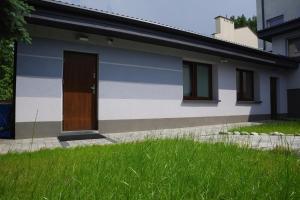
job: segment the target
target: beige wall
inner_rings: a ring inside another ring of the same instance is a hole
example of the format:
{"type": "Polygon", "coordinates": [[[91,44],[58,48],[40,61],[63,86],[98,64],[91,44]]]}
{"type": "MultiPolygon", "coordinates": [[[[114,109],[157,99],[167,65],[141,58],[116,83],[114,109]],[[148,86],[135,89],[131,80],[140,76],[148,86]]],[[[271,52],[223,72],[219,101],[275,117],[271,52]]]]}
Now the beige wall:
{"type": "Polygon", "coordinates": [[[220,16],[216,18],[216,32],[213,36],[218,39],[220,39],[239,44],[255,48],[258,48],[258,39],[256,35],[247,27],[240,28],[236,29],[234,27],[234,22],[224,17],[220,16]]]}

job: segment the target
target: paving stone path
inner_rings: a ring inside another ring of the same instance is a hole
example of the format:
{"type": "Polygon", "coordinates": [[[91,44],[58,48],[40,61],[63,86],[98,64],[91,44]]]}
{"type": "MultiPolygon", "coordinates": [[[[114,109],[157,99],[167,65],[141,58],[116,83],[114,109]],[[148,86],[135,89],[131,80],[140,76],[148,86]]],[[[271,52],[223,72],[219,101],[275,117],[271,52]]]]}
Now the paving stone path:
{"type": "Polygon", "coordinates": [[[169,138],[173,138],[190,137],[197,141],[210,142],[219,142],[236,143],[242,145],[246,145],[252,148],[267,149],[271,149],[280,146],[292,149],[300,153],[300,136],[280,136],[258,135],[259,136],[251,135],[219,135],[219,131],[226,131],[230,128],[238,126],[252,125],[257,123],[237,123],[233,124],[227,124],[208,126],[195,127],[191,128],[173,129],[133,132],[123,133],[103,134],[104,138],[98,139],[79,140],[69,141],[59,141],[57,137],[29,139],[7,140],[0,140],[0,154],[5,154],[9,152],[24,152],[35,151],[43,149],[68,148],[91,145],[105,145],[128,142],[141,141],[146,139],[169,138]]]}

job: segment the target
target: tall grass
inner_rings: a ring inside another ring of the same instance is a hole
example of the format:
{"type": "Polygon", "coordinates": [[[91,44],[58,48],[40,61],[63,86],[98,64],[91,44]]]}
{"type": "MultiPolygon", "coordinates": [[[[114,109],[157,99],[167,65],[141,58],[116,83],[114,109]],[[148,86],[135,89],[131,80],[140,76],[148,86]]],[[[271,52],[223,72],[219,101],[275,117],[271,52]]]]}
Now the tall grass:
{"type": "Polygon", "coordinates": [[[266,199],[299,199],[300,177],[300,166],[299,159],[291,152],[279,150],[271,151],[262,151],[245,148],[240,148],[234,145],[220,143],[214,144],[198,143],[188,139],[174,139],[172,140],[151,140],[139,143],[122,144],[107,146],[98,146],[70,149],[46,150],[32,153],[12,154],[0,156],[0,199],[128,199],[266,199]]]}

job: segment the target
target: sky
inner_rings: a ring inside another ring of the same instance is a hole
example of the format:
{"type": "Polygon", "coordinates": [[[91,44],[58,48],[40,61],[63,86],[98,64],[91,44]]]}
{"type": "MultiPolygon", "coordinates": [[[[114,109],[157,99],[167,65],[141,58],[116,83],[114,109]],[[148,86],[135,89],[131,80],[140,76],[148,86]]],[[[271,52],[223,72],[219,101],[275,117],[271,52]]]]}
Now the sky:
{"type": "Polygon", "coordinates": [[[145,19],[176,27],[194,31],[206,35],[210,35],[215,32],[215,27],[214,18],[220,15],[229,17],[233,15],[238,16],[244,14],[247,18],[256,15],[256,0],[61,0],[71,3],[80,4],[85,6],[126,15],[145,19]]]}

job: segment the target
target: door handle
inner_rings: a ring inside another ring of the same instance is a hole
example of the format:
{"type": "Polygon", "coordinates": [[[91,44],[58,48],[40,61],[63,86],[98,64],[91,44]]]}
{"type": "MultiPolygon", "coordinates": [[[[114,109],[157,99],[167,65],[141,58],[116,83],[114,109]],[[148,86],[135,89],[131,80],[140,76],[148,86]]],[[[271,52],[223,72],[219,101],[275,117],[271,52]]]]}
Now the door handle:
{"type": "Polygon", "coordinates": [[[96,87],[94,83],[90,88],[91,89],[93,94],[95,94],[96,87]]]}

